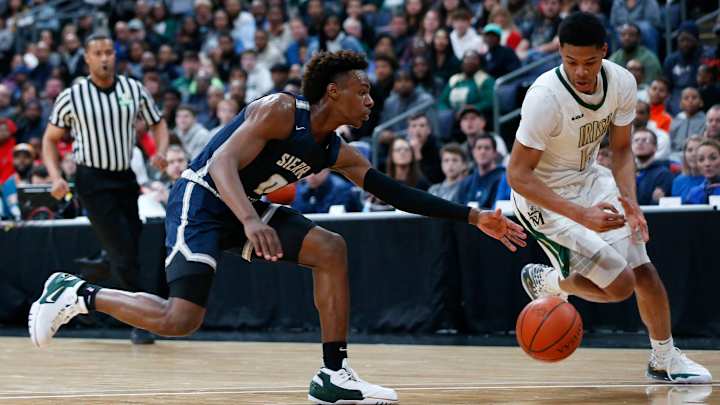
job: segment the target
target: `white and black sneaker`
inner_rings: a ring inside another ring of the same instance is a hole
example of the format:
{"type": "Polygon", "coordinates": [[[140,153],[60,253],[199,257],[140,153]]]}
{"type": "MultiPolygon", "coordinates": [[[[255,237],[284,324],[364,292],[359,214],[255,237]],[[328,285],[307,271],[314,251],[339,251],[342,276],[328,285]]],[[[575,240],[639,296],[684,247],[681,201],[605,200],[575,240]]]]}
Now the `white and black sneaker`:
{"type": "Polygon", "coordinates": [[[540,264],[535,264],[531,263],[524,266],[521,271],[521,282],[528,296],[533,300],[544,297],[551,296],[556,296],[567,301],[568,294],[559,289],[552,288],[548,281],[548,277],[561,277],[558,271],[552,267],[540,264]]]}
{"type": "Polygon", "coordinates": [[[40,298],[32,304],[28,318],[29,333],[33,344],[37,347],[47,347],[60,326],[69,322],[75,315],[88,313],[83,297],[78,296],[78,290],[86,281],[70,274],[57,272],[51,275],[45,283],[43,292],[40,298]]]}
{"type": "Polygon", "coordinates": [[[361,379],[350,367],[347,359],[343,359],[342,368],[336,371],[323,367],[318,372],[313,378],[310,383],[308,399],[314,403],[319,404],[374,404],[378,405],[391,404],[398,404],[398,398],[394,390],[377,385],[369,383],[361,379]]]}
{"type": "Polygon", "coordinates": [[[677,348],[673,348],[671,352],[663,358],[659,358],[655,352],[651,352],[650,358],[646,374],[649,379],[665,382],[681,384],[707,384],[712,382],[712,376],[706,368],[699,364],[691,360],[677,348]]]}

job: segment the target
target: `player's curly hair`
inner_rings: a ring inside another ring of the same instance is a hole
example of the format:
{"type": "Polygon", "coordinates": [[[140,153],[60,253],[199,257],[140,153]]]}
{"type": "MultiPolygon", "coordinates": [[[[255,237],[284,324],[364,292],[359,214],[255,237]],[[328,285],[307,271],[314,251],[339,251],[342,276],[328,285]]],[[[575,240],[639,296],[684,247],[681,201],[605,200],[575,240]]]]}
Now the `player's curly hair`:
{"type": "Polygon", "coordinates": [[[363,55],[354,51],[343,50],[335,52],[320,52],[314,55],[306,66],[302,84],[302,93],[311,105],[320,101],[325,94],[326,90],[328,84],[336,80],[338,75],[354,70],[364,70],[368,68],[368,63],[363,55]]]}

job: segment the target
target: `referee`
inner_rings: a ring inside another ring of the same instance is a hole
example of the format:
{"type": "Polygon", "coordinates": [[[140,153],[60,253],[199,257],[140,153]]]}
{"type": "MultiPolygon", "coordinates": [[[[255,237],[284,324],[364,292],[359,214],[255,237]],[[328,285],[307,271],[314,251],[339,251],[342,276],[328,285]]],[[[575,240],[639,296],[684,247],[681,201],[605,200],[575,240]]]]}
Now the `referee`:
{"type": "MultiPolygon", "coordinates": [[[[52,182],[52,195],[61,200],[69,191],[68,185],[61,175],[57,143],[69,130],[74,139],[73,156],[77,164],[76,191],[102,247],[107,251],[112,273],[131,291],[138,291],[138,245],[141,228],[137,202],[139,187],[134,173],[130,168],[131,154],[136,141],[135,122],[139,116],[147,123],[155,137],[158,153],[151,158],[152,164],[162,171],[167,164],[164,156],[168,145],[168,130],[160,112],[141,83],[131,78],[115,75],[115,53],[112,39],[106,34],[92,34],[84,43],[84,58],[90,72],[89,77],[64,90],[57,98],[43,138],[43,158],[52,182]]],[[[154,339],[148,332],[134,329],[131,336],[133,343],[152,343],[154,339]]]]}

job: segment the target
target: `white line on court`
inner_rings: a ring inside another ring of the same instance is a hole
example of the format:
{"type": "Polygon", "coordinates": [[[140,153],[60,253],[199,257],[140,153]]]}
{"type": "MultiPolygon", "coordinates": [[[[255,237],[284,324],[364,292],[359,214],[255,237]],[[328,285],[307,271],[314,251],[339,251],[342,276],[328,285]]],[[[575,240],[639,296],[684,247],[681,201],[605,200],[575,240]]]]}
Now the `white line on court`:
{"type": "MultiPolygon", "coordinates": [[[[107,397],[168,396],[228,395],[251,394],[281,394],[304,393],[307,389],[297,389],[233,390],[220,391],[204,390],[173,392],[162,392],[152,391],[120,393],[88,393],[45,395],[27,395],[0,397],[0,401],[5,400],[30,399],[49,399],[72,398],[107,397]]],[[[596,389],[635,388],[655,386],[664,387],[719,387],[720,383],[699,385],[677,384],[577,384],[555,385],[508,385],[486,386],[481,385],[471,386],[447,386],[397,387],[396,391],[419,391],[428,390],[451,391],[478,390],[542,389],[555,388],[591,388],[596,389]]]]}

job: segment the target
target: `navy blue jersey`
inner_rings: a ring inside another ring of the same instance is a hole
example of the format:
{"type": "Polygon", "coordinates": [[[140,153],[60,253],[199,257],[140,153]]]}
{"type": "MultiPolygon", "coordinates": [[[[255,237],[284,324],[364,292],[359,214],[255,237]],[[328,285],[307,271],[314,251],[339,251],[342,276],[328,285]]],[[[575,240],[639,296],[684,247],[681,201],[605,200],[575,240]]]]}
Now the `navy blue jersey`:
{"type": "MultiPolygon", "coordinates": [[[[309,103],[301,96],[296,96],[296,103],[294,129],[286,139],[268,141],[255,159],[238,172],[246,193],[251,201],[257,201],[262,196],[335,164],[342,141],[337,133],[327,136],[322,144],[318,143],[311,134],[309,103]]],[[[192,161],[189,168],[183,173],[183,177],[204,187],[219,197],[214,183],[208,172],[210,162],[214,154],[231,136],[245,120],[245,108],[214,136],[199,155],[192,161]]]]}

